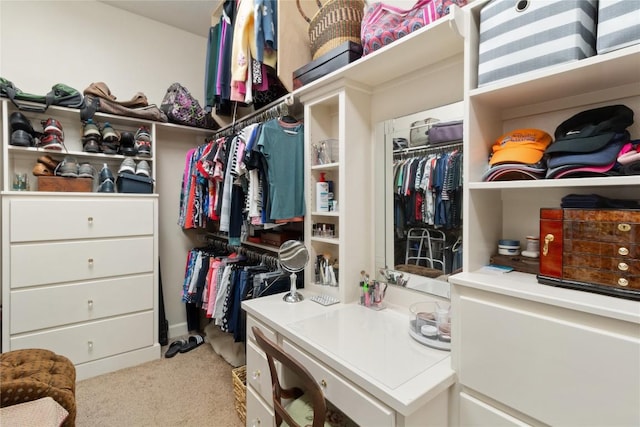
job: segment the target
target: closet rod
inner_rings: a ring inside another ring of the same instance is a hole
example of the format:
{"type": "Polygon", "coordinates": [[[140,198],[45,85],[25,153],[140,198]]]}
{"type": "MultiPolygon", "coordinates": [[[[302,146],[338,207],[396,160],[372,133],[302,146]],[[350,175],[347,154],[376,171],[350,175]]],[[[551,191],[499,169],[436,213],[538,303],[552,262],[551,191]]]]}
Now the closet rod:
{"type": "Polygon", "coordinates": [[[292,94],[288,94],[271,103],[238,120],[236,118],[237,102],[234,103],[234,107],[233,122],[225,127],[218,130],[212,137],[213,140],[223,136],[229,136],[236,132],[237,130],[254,123],[259,123],[282,116],[291,114],[295,114],[293,107],[294,105],[294,98],[292,94]]]}
{"type": "Polygon", "coordinates": [[[231,245],[226,238],[218,235],[208,233],[203,236],[208,245],[210,245],[217,249],[218,249],[228,252],[235,252],[241,255],[247,256],[251,260],[264,262],[265,263],[276,268],[279,268],[279,261],[277,256],[271,255],[268,250],[260,250],[259,248],[251,249],[241,245],[231,245]]]}
{"type": "Polygon", "coordinates": [[[399,155],[403,155],[408,153],[423,152],[421,151],[430,152],[441,152],[448,149],[453,148],[462,148],[463,142],[461,141],[457,141],[455,142],[446,144],[442,144],[434,146],[427,145],[423,146],[413,147],[403,149],[393,150],[394,156],[399,155]]]}

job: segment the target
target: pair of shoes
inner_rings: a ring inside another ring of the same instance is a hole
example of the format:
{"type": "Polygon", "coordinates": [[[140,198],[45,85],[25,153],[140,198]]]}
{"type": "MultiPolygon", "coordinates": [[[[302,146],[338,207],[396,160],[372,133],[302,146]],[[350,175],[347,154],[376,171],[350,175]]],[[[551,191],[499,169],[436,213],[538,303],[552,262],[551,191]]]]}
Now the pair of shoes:
{"type": "Polygon", "coordinates": [[[79,165],[78,170],[78,177],[85,178],[89,178],[94,179],[96,172],[95,168],[89,163],[83,163],[79,165]]]}
{"type": "Polygon", "coordinates": [[[102,145],[101,143],[102,152],[106,154],[117,154],[119,151],[120,140],[120,136],[112,127],[109,122],[105,122],[103,125],[101,132],[102,132],[102,145]]]}
{"type": "Polygon", "coordinates": [[[99,127],[94,123],[92,119],[88,119],[87,121],[83,123],[83,138],[82,136],[83,150],[84,152],[97,153],[101,152],[100,145],[101,137],[101,133],[99,127]]]}
{"type": "Polygon", "coordinates": [[[102,152],[106,154],[117,154],[119,151],[119,145],[120,137],[119,133],[115,131],[109,122],[105,122],[101,128],[91,119],[87,119],[83,124],[83,135],[82,139],[83,145],[83,151],[87,152],[96,153],[102,152]]]}
{"type": "Polygon", "coordinates": [[[10,144],[18,146],[29,147],[35,145],[34,138],[36,134],[30,121],[25,115],[20,112],[13,112],[10,117],[11,135],[10,144]]]}
{"type": "Polygon", "coordinates": [[[165,354],[165,358],[170,358],[174,357],[178,353],[185,353],[190,351],[194,349],[204,343],[204,338],[200,335],[190,335],[187,340],[182,339],[175,341],[170,344],[168,349],[165,354]]]}
{"type": "Polygon", "coordinates": [[[151,169],[147,161],[143,160],[140,161],[136,164],[133,158],[127,157],[122,162],[118,171],[119,174],[128,172],[132,174],[145,176],[150,178],[151,174],[151,169]]]}
{"type": "Polygon", "coordinates": [[[135,141],[135,149],[138,156],[143,157],[151,157],[152,150],[151,145],[151,134],[149,130],[146,126],[141,126],[137,131],[134,137],[135,141]]]}
{"type": "Polygon", "coordinates": [[[71,156],[65,156],[63,160],[57,166],[54,171],[55,176],[70,177],[76,178],[78,175],[79,166],[75,157],[71,156]]]}
{"type": "Polygon", "coordinates": [[[122,131],[120,138],[120,154],[127,156],[137,156],[137,150],[135,142],[135,138],[134,134],[128,131],[122,131]]]}
{"type": "Polygon", "coordinates": [[[58,166],[59,162],[48,155],[38,157],[36,165],[32,168],[32,174],[35,176],[53,176],[55,170],[58,166]]]}
{"type": "Polygon", "coordinates": [[[97,192],[106,193],[115,193],[114,176],[106,163],[104,163],[99,173],[99,184],[97,192]]]}
{"type": "Polygon", "coordinates": [[[42,121],[43,131],[44,134],[36,145],[41,148],[49,150],[61,151],[64,149],[66,152],[66,148],[64,145],[64,132],[61,124],[57,119],[49,118],[42,121]]]}

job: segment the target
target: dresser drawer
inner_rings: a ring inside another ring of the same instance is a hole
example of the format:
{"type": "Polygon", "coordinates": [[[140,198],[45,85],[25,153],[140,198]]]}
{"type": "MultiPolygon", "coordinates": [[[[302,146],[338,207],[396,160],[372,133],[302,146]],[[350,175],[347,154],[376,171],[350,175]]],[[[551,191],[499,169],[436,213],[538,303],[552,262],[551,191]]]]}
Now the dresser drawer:
{"type": "Polygon", "coordinates": [[[95,279],[99,278],[153,272],[155,264],[153,236],[132,238],[105,240],[79,241],[33,244],[20,244],[12,246],[10,251],[11,263],[11,288],[16,288],[46,284],[95,279]]]}
{"type": "Polygon", "coordinates": [[[18,289],[11,292],[10,333],[14,334],[29,331],[60,326],[145,310],[152,310],[153,306],[154,287],[152,273],[142,275],[121,277],[103,280],[43,287],[18,289]]]}
{"type": "MultiPolygon", "coordinates": [[[[246,376],[247,385],[249,385],[261,395],[264,400],[270,404],[272,404],[272,386],[270,372],[266,356],[258,346],[251,341],[247,341],[246,348],[247,369],[246,376]]],[[[279,366],[276,362],[277,368],[279,366]]]]}
{"type": "Polygon", "coordinates": [[[78,364],[150,346],[154,344],[154,311],[150,311],[120,317],[96,321],[84,324],[17,336],[10,338],[10,350],[30,348],[44,348],[68,357],[74,364],[78,364]]]}
{"type": "Polygon", "coordinates": [[[275,427],[274,411],[265,402],[261,400],[257,393],[250,387],[247,387],[246,398],[246,427],[275,427]]]}
{"type": "Polygon", "coordinates": [[[254,344],[256,341],[252,331],[252,326],[256,326],[260,329],[267,339],[271,340],[272,342],[277,343],[277,336],[275,332],[271,329],[253,317],[251,316],[247,316],[246,326],[247,336],[254,344]]]}
{"type": "Polygon", "coordinates": [[[358,424],[362,426],[395,426],[395,413],[390,409],[343,379],[337,374],[299,349],[295,345],[284,339],[282,348],[306,368],[321,386],[326,398],[358,424]]]}
{"type": "Polygon", "coordinates": [[[502,426],[506,427],[510,426],[515,427],[517,426],[524,427],[529,425],[493,407],[486,403],[474,398],[463,392],[460,392],[460,426],[487,426],[487,427],[502,426]]]}
{"type": "Polygon", "coordinates": [[[640,245],[636,244],[625,244],[609,242],[602,242],[587,240],[569,240],[564,243],[564,250],[566,253],[579,254],[590,254],[608,257],[617,257],[623,259],[640,259],[640,245]]]}
{"type": "Polygon", "coordinates": [[[18,200],[11,200],[9,212],[11,225],[9,238],[11,242],[22,242],[127,236],[151,235],[154,231],[154,200],[120,199],[106,200],[64,199],[57,200],[38,199],[18,200]]]}

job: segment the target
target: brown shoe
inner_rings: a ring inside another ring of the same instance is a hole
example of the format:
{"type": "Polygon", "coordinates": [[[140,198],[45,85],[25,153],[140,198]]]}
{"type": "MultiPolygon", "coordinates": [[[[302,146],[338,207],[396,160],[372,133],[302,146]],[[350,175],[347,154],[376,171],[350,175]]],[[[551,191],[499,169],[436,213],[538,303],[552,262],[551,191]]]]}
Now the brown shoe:
{"type": "Polygon", "coordinates": [[[42,163],[36,163],[34,167],[33,168],[32,172],[34,176],[53,176],[54,174],[54,169],[51,169],[46,165],[42,163]]]}
{"type": "Polygon", "coordinates": [[[38,163],[45,165],[46,167],[52,171],[56,168],[59,163],[58,161],[54,160],[51,156],[47,155],[42,155],[44,156],[41,156],[37,159],[38,163]]]}

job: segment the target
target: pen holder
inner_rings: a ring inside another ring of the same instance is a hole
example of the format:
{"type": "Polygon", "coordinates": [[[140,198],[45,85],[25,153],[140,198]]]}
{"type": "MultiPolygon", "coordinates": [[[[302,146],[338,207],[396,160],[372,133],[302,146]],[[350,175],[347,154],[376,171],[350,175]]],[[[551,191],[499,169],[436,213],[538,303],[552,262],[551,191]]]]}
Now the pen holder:
{"type": "Polygon", "coordinates": [[[360,282],[360,287],[361,293],[360,300],[360,304],[366,307],[376,310],[381,310],[385,308],[384,298],[388,284],[384,282],[374,280],[370,282],[360,282]]]}

